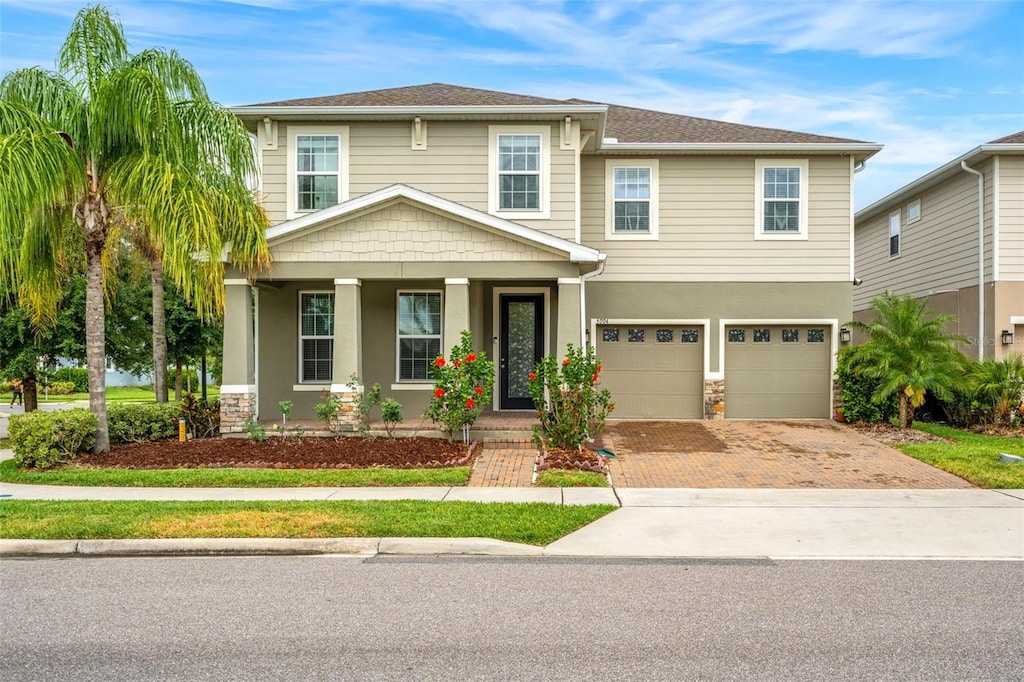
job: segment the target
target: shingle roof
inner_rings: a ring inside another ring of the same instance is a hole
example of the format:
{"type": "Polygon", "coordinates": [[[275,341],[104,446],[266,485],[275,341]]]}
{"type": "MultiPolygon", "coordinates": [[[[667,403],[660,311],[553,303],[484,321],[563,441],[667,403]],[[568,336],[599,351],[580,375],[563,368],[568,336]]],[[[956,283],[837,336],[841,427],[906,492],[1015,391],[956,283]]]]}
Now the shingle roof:
{"type": "Polygon", "coordinates": [[[624,143],[861,143],[856,140],[733,123],[577,99],[559,100],[437,83],[420,85],[249,105],[254,107],[267,106],[309,107],[320,106],[382,107],[391,106],[518,106],[541,105],[603,105],[608,107],[605,136],[624,143]]]}
{"type": "Polygon", "coordinates": [[[1024,144],[1024,130],[992,141],[986,144],[1024,144]]]}

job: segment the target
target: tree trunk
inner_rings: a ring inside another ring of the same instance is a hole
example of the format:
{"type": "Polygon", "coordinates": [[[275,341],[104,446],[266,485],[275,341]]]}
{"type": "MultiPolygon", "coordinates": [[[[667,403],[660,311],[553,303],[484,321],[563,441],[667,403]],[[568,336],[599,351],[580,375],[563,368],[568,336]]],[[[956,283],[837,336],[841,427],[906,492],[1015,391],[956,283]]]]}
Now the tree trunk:
{"type": "Polygon", "coordinates": [[[902,389],[899,394],[899,425],[903,428],[910,428],[912,424],[914,410],[911,403],[911,399],[902,389]]]}
{"type": "Polygon", "coordinates": [[[154,387],[157,403],[168,403],[167,369],[167,347],[163,276],[161,259],[152,258],[150,262],[152,293],[152,315],[153,323],[152,338],[154,377],[154,387]]]}
{"type": "Polygon", "coordinates": [[[181,359],[177,357],[176,362],[175,391],[175,400],[180,403],[182,399],[182,378],[183,368],[181,359]]]}
{"type": "Polygon", "coordinates": [[[76,217],[84,232],[86,253],[86,291],[85,314],[87,368],[89,372],[89,408],[97,417],[98,425],[93,452],[97,454],[109,451],[110,445],[105,397],[105,319],[102,258],[108,226],[109,210],[100,196],[91,192],[77,208],[76,217]]]}
{"type": "Polygon", "coordinates": [[[38,386],[35,374],[29,373],[22,378],[22,400],[25,414],[38,409],[38,386]]]}

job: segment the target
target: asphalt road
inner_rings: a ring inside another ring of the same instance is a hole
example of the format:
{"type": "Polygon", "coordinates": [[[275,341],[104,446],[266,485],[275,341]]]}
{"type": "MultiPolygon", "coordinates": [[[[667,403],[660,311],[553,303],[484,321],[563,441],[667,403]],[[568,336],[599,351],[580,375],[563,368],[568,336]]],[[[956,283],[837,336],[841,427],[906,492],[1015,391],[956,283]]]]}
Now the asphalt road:
{"type": "Polygon", "coordinates": [[[458,680],[481,679],[580,680],[788,679],[1024,680],[1024,570],[1020,562],[836,562],[568,560],[538,559],[360,559],[336,557],[208,558],[89,558],[0,560],[0,679],[9,680],[458,680]]]}

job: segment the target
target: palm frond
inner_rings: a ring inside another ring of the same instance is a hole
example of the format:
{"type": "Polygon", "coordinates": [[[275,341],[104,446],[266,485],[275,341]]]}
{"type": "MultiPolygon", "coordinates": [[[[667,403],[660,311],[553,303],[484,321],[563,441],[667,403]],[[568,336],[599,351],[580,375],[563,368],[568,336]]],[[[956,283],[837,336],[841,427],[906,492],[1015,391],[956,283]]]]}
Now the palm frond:
{"type": "Polygon", "coordinates": [[[111,72],[122,65],[128,59],[128,47],[121,22],[112,16],[104,6],[94,5],[81,9],[76,16],[58,56],[58,69],[64,73],[84,91],[86,99],[90,97],[111,72]]]}

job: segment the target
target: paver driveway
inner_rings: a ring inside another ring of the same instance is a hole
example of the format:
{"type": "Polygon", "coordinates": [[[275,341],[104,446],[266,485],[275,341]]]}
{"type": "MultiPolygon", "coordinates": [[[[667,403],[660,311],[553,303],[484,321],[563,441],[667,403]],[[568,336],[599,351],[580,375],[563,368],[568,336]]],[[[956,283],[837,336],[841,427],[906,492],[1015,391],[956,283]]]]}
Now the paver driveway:
{"type": "Polygon", "coordinates": [[[615,487],[704,488],[970,488],[974,486],[960,478],[925,464],[839,424],[825,420],[774,421],[723,420],[715,421],[610,421],[601,437],[602,445],[618,455],[610,461],[611,478],[615,487]]]}

